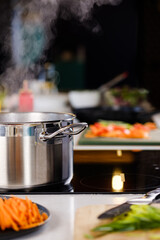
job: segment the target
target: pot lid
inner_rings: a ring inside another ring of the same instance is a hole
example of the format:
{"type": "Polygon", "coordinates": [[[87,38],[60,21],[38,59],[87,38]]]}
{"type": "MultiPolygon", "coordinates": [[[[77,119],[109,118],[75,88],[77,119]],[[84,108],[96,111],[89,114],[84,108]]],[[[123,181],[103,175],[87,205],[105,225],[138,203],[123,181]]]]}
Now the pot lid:
{"type": "Polygon", "coordinates": [[[0,115],[0,124],[17,124],[36,123],[42,123],[53,122],[64,121],[68,121],[72,120],[76,117],[74,114],[70,113],[66,113],[50,112],[13,112],[5,113],[1,112],[0,115]]]}

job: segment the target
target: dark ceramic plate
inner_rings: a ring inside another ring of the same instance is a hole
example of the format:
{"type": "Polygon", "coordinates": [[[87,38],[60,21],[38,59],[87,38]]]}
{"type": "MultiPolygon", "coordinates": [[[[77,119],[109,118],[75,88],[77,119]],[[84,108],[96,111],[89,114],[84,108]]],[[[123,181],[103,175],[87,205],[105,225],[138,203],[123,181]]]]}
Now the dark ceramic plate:
{"type": "MultiPolygon", "coordinates": [[[[48,219],[43,222],[43,223],[38,226],[28,229],[17,231],[15,231],[11,229],[6,229],[5,231],[1,231],[0,229],[0,240],[4,240],[17,239],[19,237],[20,237],[24,236],[28,234],[36,231],[43,227],[50,219],[51,215],[48,209],[44,207],[43,206],[36,203],[37,206],[41,214],[44,212],[45,213],[48,215],[48,219]]],[[[1,197],[3,198],[6,196],[1,197]]],[[[8,198],[10,197],[5,197],[8,198]]]]}

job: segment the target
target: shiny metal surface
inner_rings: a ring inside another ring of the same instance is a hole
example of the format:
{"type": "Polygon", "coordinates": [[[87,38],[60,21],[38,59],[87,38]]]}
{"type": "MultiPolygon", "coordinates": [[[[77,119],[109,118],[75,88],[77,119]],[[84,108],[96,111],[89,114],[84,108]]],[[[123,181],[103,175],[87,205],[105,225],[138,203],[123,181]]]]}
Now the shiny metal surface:
{"type": "MultiPolygon", "coordinates": [[[[67,135],[62,138],[54,138],[51,140],[45,142],[39,141],[39,135],[41,131],[41,127],[37,126],[32,127],[28,127],[26,132],[26,126],[20,126],[22,127],[10,126],[6,126],[5,129],[7,136],[0,136],[0,188],[13,189],[34,187],[35,186],[52,182],[53,183],[69,183],[72,177],[73,171],[73,149],[72,136],[67,135]],[[29,133],[30,131],[30,136],[25,133],[29,133]]],[[[49,128],[48,131],[52,131],[49,128]]]]}
{"type": "Polygon", "coordinates": [[[40,134],[44,129],[48,134],[52,134],[62,128],[64,128],[73,123],[74,115],[70,114],[56,113],[2,113],[0,115],[0,184],[0,188],[5,189],[10,189],[29,188],[38,186],[49,183],[53,183],[57,184],[62,183],[67,184],[71,181],[73,173],[73,138],[71,134],[61,133],[54,137],[45,141],[41,141],[39,138],[40,134]]]}
{"type": "Polygon", "coordinates": [[[88,124],[84,122],[85,123],[78,123],[70,124],[64,127],[59,129],[53,133],[52,134],[48,134],[45,130],[42,129],[42,131],[39,136],[40,140],[45,141],[54,137],[61,133],[69,135],[76,135],[82,132],[88,125],[88,124]]]}
{"type": "Polygon", "coordinates": [[[75,117],[75,115],[71,113],[66,113],[48,112],[26,112],[28,113],[20,112],[12,112],[6,113],[1,112],[0,115],[0,124],[16,124],[35,123],[42,123],[62,121],[69,121],[74,119],[75,117]]]}

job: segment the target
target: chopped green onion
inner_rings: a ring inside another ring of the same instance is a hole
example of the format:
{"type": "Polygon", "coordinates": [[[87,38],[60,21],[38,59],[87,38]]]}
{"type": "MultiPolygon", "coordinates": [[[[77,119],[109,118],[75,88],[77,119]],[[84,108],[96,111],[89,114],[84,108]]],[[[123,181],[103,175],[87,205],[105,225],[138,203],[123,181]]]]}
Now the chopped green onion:
{"type": "Polygon", "coordinates": [[[106,224],[100,225],[92,229],[91,232],[94,234],[88,235],[91,237],[96,238],[101,235],[104,235],[108,233],[117,232],[129,231],[140,230],[146,230],[158,228],[160,227],[160,209],[149,205],[133,205],[132,204],[130,212],[124,213],[114,218],[112,222],[106,224]],[[95,233],[97,234],[99,235],[95,235],[95,233]]]}

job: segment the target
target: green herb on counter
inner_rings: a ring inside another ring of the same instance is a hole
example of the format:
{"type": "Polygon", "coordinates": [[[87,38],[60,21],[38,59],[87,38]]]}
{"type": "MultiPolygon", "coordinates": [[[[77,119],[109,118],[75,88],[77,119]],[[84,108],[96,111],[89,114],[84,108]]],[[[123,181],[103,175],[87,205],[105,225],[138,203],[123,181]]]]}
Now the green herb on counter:
{"type": "Polygon", "coordinates": [[[114,218],[112,222],[106,224],[100,225],[96,227],[91,230],[92,233],[86,238],[93,236],[91,237],[95,238],[99,237],[108,233],[117,232],[129,231],[140,230],[146,230],[158,228],[160,227],[160,209],[149,205],[132,205],[130,211],[126,213],[120,215],[114,218]]]}
{"type": "Polygon", "coordinates": [[[99,124],[100,123],[105,126],[107,126],[113,124],[119,126],[121,126],[125,128],[130,129],[132,126],[133,125],[122,121],[115,121],[103,120],[99,120],[99,124]]]}

